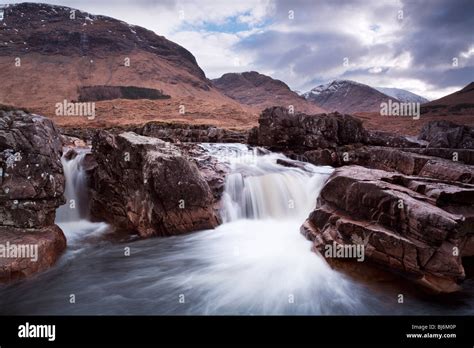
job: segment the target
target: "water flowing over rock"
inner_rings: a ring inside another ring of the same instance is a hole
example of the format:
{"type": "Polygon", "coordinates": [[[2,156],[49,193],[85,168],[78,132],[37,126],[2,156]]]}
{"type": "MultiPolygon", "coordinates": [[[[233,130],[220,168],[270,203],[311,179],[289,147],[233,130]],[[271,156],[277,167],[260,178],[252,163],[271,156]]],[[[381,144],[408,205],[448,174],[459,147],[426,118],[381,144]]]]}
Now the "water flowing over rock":
{"type": "Polygon", "coordinates": [[[136,232],[142,237],[173,235],[217,227],[218,219],[213,208],[214,200],[209,186],[200,173],[196,165],[177,148],[171,144],[155,138],[141,136],[131,132],[114,135],[106,131],[100,131],[93,140],[93,154],[98,166],[93,171],[91,179],[91,216],[106,221],[119,228],[136,232]]]}
{"type": "MultiPolygon", "coordinates": [[[[262,113],[259,122],[259,127],[252,130],[249,142],[283,152],[291,157],[319,165],[328,165],[341,168],[336,171],[323,188],[316,207],[302,228],[303,233],[314,242],[315,248],[324,256],[325,247],[337,245],[352,247],[363,241],[366,245],[366,258],[369,262],[418,282],[435,291],[448,292],[457,290],[465,275],[461,260],[465,256],[473,256],[474,173],[471,128],[444,121],[426,124],[418,139],[382,132],[365,130],[360,122],[349,115],[334,114],[306,115],[289,113],[285,108],[269,108],[262,113]]],[[[325,257],[332,265],[340,265],[339,259],[325,257]]]]}
{"type": "Polygon", "coordinates": [[[8,280],[29,275],[37,271],[43,270],[52,265],[66,247],[66,243],[63,233],[54,223],[56,208],[64,203],[64,178],[61,160],[62,145],[59,132],[51,121],[43,117],[18,111],[0,111],[0,238],[0,244],[12,243],[29,245],[34,244],[38,246],[38,261],[33,261],[29,259],[1,258],[0,279],[8,280]]]}
{"type": "MultiPolygon", "coordinates": [[[[363,244],[365,248],[365,259],[414,280],[435,291],[448,292],[458,290],[458,283],[464,279],[465,273],[462,264],[462,257],[474,255],[474,185],[449,182],[441,180],[409,176],[356,166],[347,166],[336,170],[321,191],[316,207],[302,228],[302,232],[314,242],[315,249],[324,255],[328,245],[346,245],[363,244]]],[[[335,261],[327,257],[327,262],[335,261]]]]}

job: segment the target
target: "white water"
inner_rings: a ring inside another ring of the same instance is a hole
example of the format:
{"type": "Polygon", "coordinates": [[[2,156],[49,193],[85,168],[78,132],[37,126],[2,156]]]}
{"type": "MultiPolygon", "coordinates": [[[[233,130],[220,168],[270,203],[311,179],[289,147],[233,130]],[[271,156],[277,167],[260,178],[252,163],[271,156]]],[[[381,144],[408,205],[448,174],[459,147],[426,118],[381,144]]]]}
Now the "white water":
{"type": "Polygon", "coordinates": [[[88,210],[87,177],[82,165],[85,155],[91,150],[87,149],[75,149],[78,153],[76,157],[70,160],[67,160],[64,155],[61,159],[62,164],[66,181],[65,184],[65,191],[64,195],[66,199],[66,204],[59,207],[56,213],[56,222],[66,222],[77,221],[83,219],[87,219],[89,215],[88,210]]]}
{"type": "MultiPolygon", "coordinates": [[[[56,212],[56,222],[62,229],[66,237],[69,248],[73,249],[83,244],[83,242],[91,237],[97,237],[105,233],[108,229],[108,225],[104,223],[94,223],[89,221],[89,201],[87,175],[83,167],[83,162],[86,154],[90,152],[90,148],[76,148],[77,156],[70,160],[67,160],[64,155],[61,159],[65,177],[65,190],[64,195],[67,203],[59,207],[56,212]]],[[[67,149],[65,149],[63,154],[67,154],[67,149]]]]}
{"type": "Polygon", "coordinates": [[[425,313],[424,305],[399,306],[395,292],[388,294],[375,294],[331,269],[321,257],[311,251],[312,243],[300,235],[299,228],[314,206],[320,189],[332,170],[328,167],[317,167],[307,164],[302,168],[287,168],[276,163],[277,159],[285,159],[283,155],[271,154],[257,156],[242,145],[215,145],[202,145],[210,153],[231,166],[232,174],[227,178],[223,200],[222,214],[225,222],[214,230],[203,231],[181,236],[133,241],[111,242],[102,238],[109,228],[106,224],[89,222],[81,212],[87,201],[83,199],[86,186],[80,156],[64,164],[67,185],[66,198],[75,200],[77,210],[72,212],[61,208],[57,218],[68,239],[68,250],[55,267],[28,281],[17,283],[0,291],[0,313],[9,314],[368,314],[425,313]],[[73,305],[67,304],[67,296],[72,293],[76,295],[77,302],[73,305]],[[124,256],[124,247],[130,248],[131,256],[124,256]]]}

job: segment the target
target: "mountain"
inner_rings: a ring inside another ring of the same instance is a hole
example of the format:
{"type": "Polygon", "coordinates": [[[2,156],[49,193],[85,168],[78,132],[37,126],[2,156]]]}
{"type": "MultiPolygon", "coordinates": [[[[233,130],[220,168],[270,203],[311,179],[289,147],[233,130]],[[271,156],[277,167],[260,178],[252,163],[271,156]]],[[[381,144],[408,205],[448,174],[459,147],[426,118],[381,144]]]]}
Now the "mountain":
{"type": "Polygon", "coordinates": [[[33,111],[55,118],[59,124],[92,122],[78,117],[55,116],[55,105],[65,100],[70,101],[79,100],[81,95],[86,95],[89,100],[101,100],[96,103],[97,117],[93,122],[118,123],[139,123],[153,119],[176,119],[188,122],[231,122],[237,124],[256,123],[257,111],[227,97],[214,87],[197,63],[195,58],[188,50],[147,29],[104,16],[94,15],[67,7],[33,3],[12,4],[4,7],[4,19],[0,26],[0,68],[2,79],[0,86],[0,103],[26,107],[33,111]],[[151,94],[157,98],[148,98],[151,94]],[[94,98],[94,93],[101,94],[94,98]]]}
{"type": "Polygon", "coordinates": [[[310,91],[303,94],[305,99],[316,104],[321,107],[329,111],[337,111],[343,113],[372,112],[379,112],[381,103],[386,102],[390,99],[395,100],[397,98],[390,97],[367,85],[348,80],[336,80],[327,84],[317,86],[310,91]]]}
{"type": "Polygon", "coordinates": [[[428,112],[434,114],[467,114],[474,115],[474,82],[472,82],[460,90],[436,100],[430,102],[422,105],[422,113],[427,113],[428,112]]]}
{"type": "Polygon", "coordinates": [[[285,83],[254,71],[241,73],[228,73],[217,79],[212,80],[214,86],[227,96],[243,104],[255,107],[261,110],[273,106],[281,106],[286,108],[290,105],[294,106],[296,112],[313,113],[324,113],[323,109],[316,105],[307,101],[289,88],[285,83]]]}
{"type": "Polygon", "coordinates": [[[396,99],[402,102],[413,102],[422,104],[425,103],[429,102],[429,100],[423,97],[409,91],[403,89],[395,88],[375,87],[378,91],[388,96],[396,99]]]}

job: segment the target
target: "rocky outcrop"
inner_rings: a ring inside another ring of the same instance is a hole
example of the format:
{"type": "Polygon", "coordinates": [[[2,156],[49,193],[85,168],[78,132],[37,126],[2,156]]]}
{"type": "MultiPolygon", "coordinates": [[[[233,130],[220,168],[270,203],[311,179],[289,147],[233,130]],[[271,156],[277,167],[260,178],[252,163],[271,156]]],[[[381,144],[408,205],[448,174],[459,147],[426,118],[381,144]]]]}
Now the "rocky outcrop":
{"type": "Polygon", "coordinates": [[[98,166],[93,170],[91,178],[91,214],[97,219],[105,220],[120,229],[136,232],[142,237],[176,235],[198,230],[213,228],[219,223],[213,207],[214,200],[208,184],[194,163],[175,146],[156,138],[141,136],[132,132],[128,132],[116,135],[106,131],[99,131],[93,141],[93,154],[98,166]]]}
{"type": "Polygon", "coordinates": [[[43,117],[26,113],[26,111],[0,111],[0,247],[8,244],[27,245],[33,244],[38,246],[38,257],[37,262],[27,258],[1,258],[0,279],[8,280],[22,276],[26,276],[49,267],[54,263],[66,246],[66,242],[63,233],[54,223],[56,208],[65,202],[63,195],[64,189],[64,177],[61,162],[62,145],[59,132],[51,121],[43,117]]]}
{"type": "Polygon", "coordinates": [[[465,164],[459,161],[455,161],[411,152],[396,148],[375,146],[358,146],[351,145],[339,147],[334,149],[318,149],[304,152],[304,159],[314,164],[321,165],[330,165],[336,167],[347,165],[360,165],[366,167],[400,173],[410,175],[415,175],[446,180],[457,181],[468,183],[474,183],[474,166],[465,164]]]}
{"type": "Polygon", "coordinates": [[[368,131],[363,128],[361,122],[349,115],[333,114],[308,115],[302,114],[291,115],[285,108],[268,108],[263,112],[259,120],[259,127],[252,130],[249,140],[252,144],[265,146],[273,150],[280,151],[295,159],[306,161],[316,165],[328,165],[336,167],[354,164],[376,169],[440,179],[470,183],[474,183],[474,166],[468,165],[473,163],[474,149],[470,147],[472,128],[465,126],[461,126],[448,122],[435,122],[427,125],[420,135],[420,139],[376,131],[368,131]],[[435,140],[434,146],[452,146],[452,149],[429,147],[435,140]]]}
{"type": "Polygon", "coordinates": [[[364,141],[365,144],[373,146],[379,146],[401,148],[419,148],[427,146],[428,143],[426,141],[413,137],[400,135],[387,132],[368,130],[366,134],[366,138],[364,141]]]}
{"type": "Polygon", "coordinates": [[[253,129],[248,141],[253,145],[265,146],[272,150],[279,151],[291,151],[300,153],[317,148],[335,148],[342,145],[357,143],[362,143],[366,137],[366,132],[363,127],[361,121],[349,115],[345,115],[337,113],[328,114],[308,115],[301,113],[292,114],[287,109],[280,107],[272,107],[264,110],[259,119],[259,127],[253,129]]]}
{"type": "MultiPolygon", "coordinates": [[[[149,122],[141,126],[132,125],[127,126],[103,128],[114,134],[118,134],[131,131],[144,136],[156,137],[162,140],[174,143],[182,142],[201,143],[228,143],[237,142],[246,144],[249,132],[246,130],[232,130],[203,124],[199,125],[186,124],[182,123],[149,122]]],[[[62,127],[61,130],[64,146],[76,143],[78,138],[90,143],[95,135],[99,131],[95,128],[79,127],[62,127]]]]}
{"type": "Polygon", "coordinates": [[[420,132],[419,139],[424,140],[428,142],[428,147],[435,148],[467,149],[474,150],[474,127],[459,125],[449,121],[444,120],[440,121],[433,121],[425,124],[420,132]]]}
{"type": "Polygon", "coordinates": [[[411,152],[433,157],[437,157],[447,159],[452,161],[454,160],[459,161],[465,164],[474,165],[474,149],[464,149],[442,148],[403,148],[403,151],[407,152],[411,152]]]}
{"type": "Polygon", "coordinates": [[[154,137],[167,141],[175,143],[178,142],[193,142],[198,143],[202,142],[219,143],[231,143],[235,142],[242,143],[247,143],[248,132],[244,130],[240,131],[236,130],[231,130],[208,125],[195,125],[175,123],[150,122],[136,129],[136,132],[142,135],[154,137]]]}
{"type": "MultiPolygon", "coordinates": [[[[302,232],[314,242],[314,248],[324,256],[328,262],[336,261],[326,251],[343,246],[364,245],[364,261],[375,264],[402,275],[438,292],[450,292],[458,289],[458,283],[464,279],[465,275],[461,257],[474,255],[474,185],[465,184],[398,174],[356,166],[347,166],[336,170],[323,188],[317,202],[316,208],[302,227],[302,232]]],[[[352,257],[342,261],[357,262],[352,257]]]]}

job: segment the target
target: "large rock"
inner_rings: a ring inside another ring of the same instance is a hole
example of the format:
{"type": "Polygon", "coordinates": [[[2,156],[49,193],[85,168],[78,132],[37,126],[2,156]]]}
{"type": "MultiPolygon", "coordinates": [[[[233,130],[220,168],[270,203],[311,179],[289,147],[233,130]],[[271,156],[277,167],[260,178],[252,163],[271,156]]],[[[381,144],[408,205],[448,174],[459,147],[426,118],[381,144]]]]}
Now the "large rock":
{"type": "Polygon", "coordinates": [[[11,281],[22,278],[47,269],[56,262],[66,247],[66,239],[61,229],[56,225],[49,226],[33,229],[16,228],[1,226],[0,229],[0,282],[11,281]]]}
{"type": "Polygon", "coordinates": [[[273,150],[282,151],[287,151],[302,152],[318,148],[334,148],[338,146],[355,143],[360,143],[365,140],[366,134],[361,121],[349,115],[345,115],[337,113],[313,115],[308,115],[301,113],[292,114],[286,108],[278,107],[264,109],[259,119],[259,127],[254,129],[248,141],[254,145],[265,146],[273,150]]]}
{"type": "Polygon", "coordinates": [[[104,220],[119,228],[138,233],[142,237],[175,235],[198,230],[213,228],[219,223],[213,207],[214,200],[209,186],[194,163],[175,146],[156,138],[141,136],[131,132],[115,135],[106,131],[99,131],[93,141],[93,154],[97,164],[91,178],[91,213],[95,218],[104,220]]]}
{"type": "Polygon", "coordinates": [[[230,166],[214,157],[205,149],[198,144],[190,143],[183,143],[175,145],[182,151],[189,157],[190,157],[197,166],[202,176],[209,186],[214,197],[214,206],[217,211],[220,207],[220,200],[224,190],[226,177],[230,171],[230,166]]]}
{"type": "MultiPolygon", "coordinates": [[[[462,257],[474,255],[474,185],[458,183],[451,183],[441,180],[409,176],[356,166],[346,166],[336,170],[325,185],[318,198],[317,205],[302,228],[302,232],[310,239],[314,241],[314,248],[324,256],[329,247],[360,244],[365,246],[365,260],[416,281],[433,290],[440,292],[451,292],[459,289],[458,284],[465,278],[462,257]]],[[[329,262],[334,261],[331,257],[325,257],[329,262]]],[[[346,259],[352,263],[355,259],[346,259]]]]}
{"type": "Polygon", "coordinates": [[[65,202],[63,194],[65,181],[61,163],[62,145],[59,132],[51,121],[43,117],[29,114],[19,110],[0,110],[0,244],[27,242],[39,245],[38,261],[34,263],[19,259],[2,259],[0,279],[8,279],[13,278],[8,274],[23,275],[28,275],[51,266],[65,248],[65,240],[61,230],[54,223],[56,209],[65,202]]]}
{"type": "Polygon", "coordinates": [[[474,149],[474,127],[471,127],[454,123],[446,120],[440,121],[432,121],[425,124],[420,132],[419,139],[429,142],[428,147],[439,148],[466,149],[474,149]]]}
{"type": "Polygon", "coordinates": [[[429,156],[397,148],[374,146],[359,146],[349,145],[330,149],[320,149],[308,151],[303,154],[303,158],[310,163],[317,165],[330,165],[336,167],[347,165],[360,165],[365,167],[397,172],[409,175],[416,175],[433,178],[468,183],[474,183],[474,166],[465,164],[459,161],[429,156]]]}

